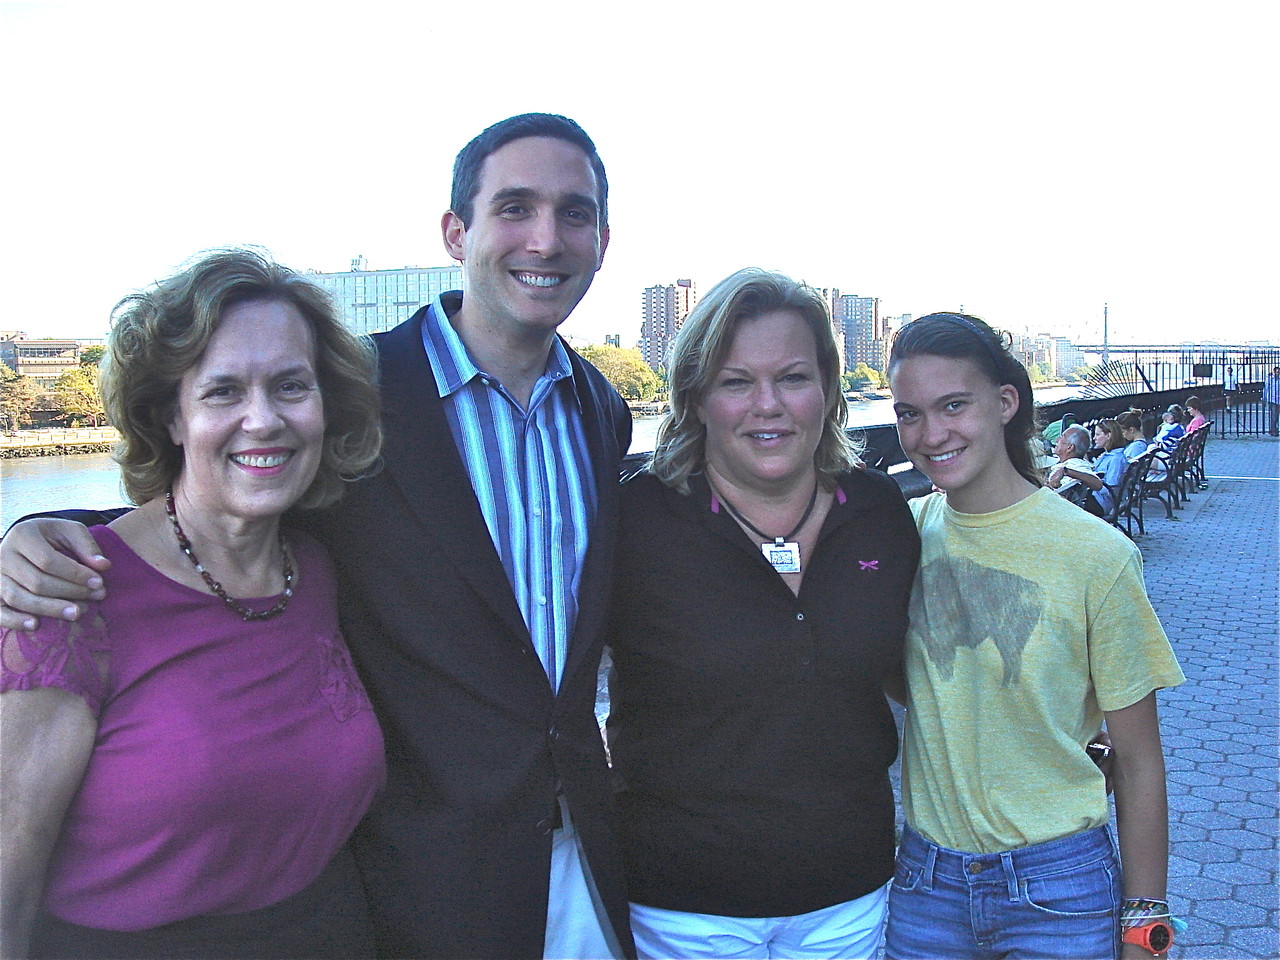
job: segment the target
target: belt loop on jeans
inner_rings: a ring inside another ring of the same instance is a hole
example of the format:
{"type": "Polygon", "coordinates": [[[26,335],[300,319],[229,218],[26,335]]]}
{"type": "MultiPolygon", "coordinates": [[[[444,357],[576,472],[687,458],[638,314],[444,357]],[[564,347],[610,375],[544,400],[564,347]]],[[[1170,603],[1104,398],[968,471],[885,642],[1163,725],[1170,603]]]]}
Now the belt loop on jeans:
{"type": "Polygon", "coordinates": [[[1006,851],[1000,854],[1002,866],[1008,886],[1008,890],[1010,902],[1015,903],[1021,902],[1018,878],[1014,865],[1012,852],[1006,851]]]}
{"type": "Polygon", "coordinates": [[[925,840],[928,850],[923,868],[921,879],[924,891],[932,891],[933,887],[934,875],[938,846],[930,841],[925,840]]]}

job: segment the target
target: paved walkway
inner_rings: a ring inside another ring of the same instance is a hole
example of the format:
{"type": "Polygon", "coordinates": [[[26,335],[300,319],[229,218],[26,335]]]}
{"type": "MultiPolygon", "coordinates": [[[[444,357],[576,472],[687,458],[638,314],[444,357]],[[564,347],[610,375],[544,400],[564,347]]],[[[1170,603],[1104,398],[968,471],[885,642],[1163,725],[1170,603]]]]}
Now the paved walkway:
{"type": "Polygon", "coordinates": [[[1170,522],[1158,506],[1148,513],[1147,534],[1138,537],[1149,591],[1189,682],[1159,695],[1170,799],[1171,853],[1169,891],[1172,910],[1190,925],[1171,955],[1191,960],[1280,957],[1277,848],[1280,687],[1277,671],[1280,635],[1280,598],[1277,593],[1280,522],[1280,440],[1212,438],[1206,448],[1207,490],[1194,494],[1170,522]]]}

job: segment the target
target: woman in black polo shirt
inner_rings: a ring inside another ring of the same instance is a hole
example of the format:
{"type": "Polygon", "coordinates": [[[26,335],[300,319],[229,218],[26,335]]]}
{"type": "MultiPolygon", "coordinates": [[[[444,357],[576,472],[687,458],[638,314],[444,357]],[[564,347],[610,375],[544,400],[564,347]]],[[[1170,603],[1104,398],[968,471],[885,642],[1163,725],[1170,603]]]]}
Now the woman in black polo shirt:
{"type": "Polygon", "coordinates": [[[636,939],[642,957],[780,956],[859,957],[873,956],[880,937],[894,853],[894,808],[888,773],[899,741],[883,688],[899,674],[909,592],[920,556],[917,530],[894,481],[861,468],[846,432],[838,353],[826,304],[818,291],[777,274],[748,268],[717,284],[688,317],[672,349],[671,406],[649,469],[624,485],[622,526],[610,640],[613,657],[609,734],[636,939]]]}

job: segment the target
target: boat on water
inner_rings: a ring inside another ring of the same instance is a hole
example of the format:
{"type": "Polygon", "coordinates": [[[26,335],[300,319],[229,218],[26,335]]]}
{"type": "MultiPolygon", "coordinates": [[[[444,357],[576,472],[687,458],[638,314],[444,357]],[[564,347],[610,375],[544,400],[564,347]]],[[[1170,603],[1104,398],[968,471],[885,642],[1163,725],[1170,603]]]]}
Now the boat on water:
{"type": "Polygon", "coordinates": [[[650,401],[628,400],[626,402],[633,418],[646,417],[658,415],[665,413],[669,406],[668,401],[650,401]]]}

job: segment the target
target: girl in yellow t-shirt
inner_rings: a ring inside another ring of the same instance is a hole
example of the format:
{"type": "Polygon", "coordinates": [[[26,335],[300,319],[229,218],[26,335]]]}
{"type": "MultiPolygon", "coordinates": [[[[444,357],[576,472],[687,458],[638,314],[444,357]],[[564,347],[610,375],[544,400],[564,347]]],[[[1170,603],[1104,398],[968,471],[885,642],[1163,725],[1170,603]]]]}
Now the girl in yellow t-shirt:
{"type": "Polygon", "coordinates": [[[1144,590],[1139,551],[1120,533],[1044,488],[1028,442],[1036,430],[1029,376],[1009,351],[1007,340],[976,317],[945,313],[923,317],[898,332],[888,371],[902,449],[939,491],[911,503],[924,545],[906,646],[907,712],[903,751],[903,799],[906,824],[891,894],[885,954],[890,958],[1101,957],[1163,955],[1173,937],[1166,896],[1168,846],[1165,774],[1154,692],[1184,679],[1144,590]],[[1122,873],[1110,831],[1104,778],[1086,751],[1104,723],[1116,752],[1113,767],[1122,873]]]}

